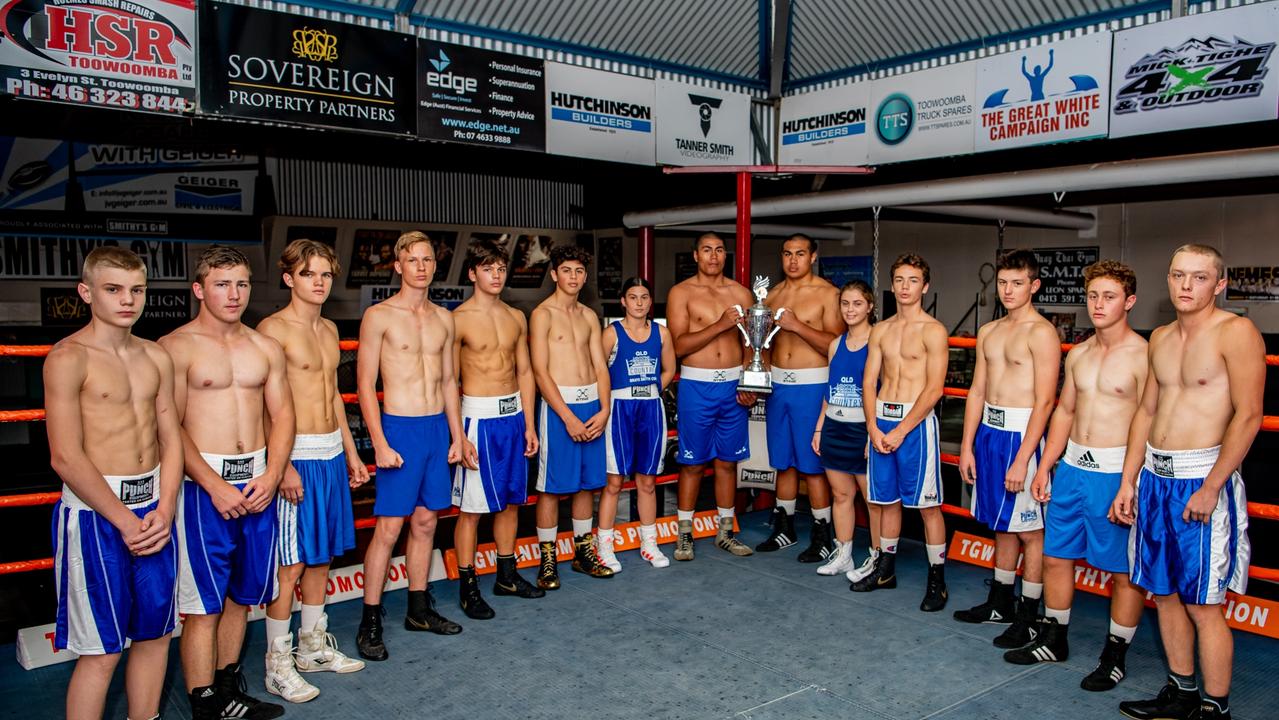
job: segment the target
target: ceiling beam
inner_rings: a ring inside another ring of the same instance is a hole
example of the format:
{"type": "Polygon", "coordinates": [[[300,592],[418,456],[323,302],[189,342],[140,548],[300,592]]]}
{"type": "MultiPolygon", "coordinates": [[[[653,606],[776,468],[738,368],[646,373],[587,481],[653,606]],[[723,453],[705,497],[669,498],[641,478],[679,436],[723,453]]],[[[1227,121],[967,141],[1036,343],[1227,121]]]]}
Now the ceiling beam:
{"type": "Polygon", "coordinates": [[[771,31],[766,39],[769,44],[769,64],[768,95],[770,99],[780,99],[785,78],[787,45],[790,34],[789,30],[792,0],[772,0],[772,16],[771,31]]]}

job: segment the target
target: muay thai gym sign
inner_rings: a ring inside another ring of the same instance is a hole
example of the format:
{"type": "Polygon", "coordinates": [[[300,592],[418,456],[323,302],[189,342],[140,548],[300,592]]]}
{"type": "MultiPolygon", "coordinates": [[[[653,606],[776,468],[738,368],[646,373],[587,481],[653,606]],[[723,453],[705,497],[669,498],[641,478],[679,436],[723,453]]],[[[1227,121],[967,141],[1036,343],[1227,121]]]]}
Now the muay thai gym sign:
{"type": "Polygon", "coordinates": [[[0,82],[4,92],[21,97],[74,104],[166,113],[186,112],[194,109],[195,83],[195,0],[0,0],[0,82]]]}
{"type": "Polygon", "coordinates": [[[408,35],[313,18],[206,1],[201,9],[201,110],[208,113],[268,119],[359,130],[409,134],[415,132],[414,83],[415,39],[408,35]]]}

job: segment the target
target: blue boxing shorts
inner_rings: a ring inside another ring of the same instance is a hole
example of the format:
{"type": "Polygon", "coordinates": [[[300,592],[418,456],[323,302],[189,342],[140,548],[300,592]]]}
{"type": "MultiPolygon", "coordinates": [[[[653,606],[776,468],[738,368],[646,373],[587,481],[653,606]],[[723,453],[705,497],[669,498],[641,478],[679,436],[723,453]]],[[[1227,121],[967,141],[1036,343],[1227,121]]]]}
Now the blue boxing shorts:
{"type": "Polygon", "coordinates": [[[528,462],[524,455],[526,429],[521,398],[518,392],[507,396],[463,396],[461,407],[464,432],[477,451],[479,469],[474,471],[460,464],[455,467],[452,502],[463,512],[478,514],[500,512],[510,505],[523,504],[527,499],[528,462]]]}
{"type": "MultiPolygon", "coordinates": [[[[871,447],[868,468],[868,502],[885,505],[901,502],[904,508],[926,508],[939,506],[943,499],[940,471],[940,451],[937,416],[931,410],[927,417],[908,433],[894,453],[883,454],[871,447]]],[[[880,400],[877,404],[876,423],[879,430],[885,434],[894,430],[913,408],[913,403],[888,402],[880,400]]]]}
{"type": "Polygon", "coordinates": [[[1041,530],[1044,526],[1042,505],[1031,496],[1030,488],[1043,448],[1042,437],[1026,469],[1026,482],[1018,494],[1007,491],[1005,485],[1006,474],[1019,450],[1032,409],[1000,407],[985,404],[983,411],[983,418],[974,438],[974,457],[977,475],[972,497],[972,514],[976,520],[985,524],[993,531],[1014,533],[1041,530]]]}
{"type": "Polygon", "coordinates": [[[277,502],[279,533],[279,563],[284,566],[302,563],[309,565],[325,565],[355,546],[355,537],[348,471],[341,433],[339,429],[327,434],[296,434],[290,459],[302,482],[303,500],[296,505],[282,498],[277,502]]]}
{"type": "MultiPolygon", "coordinates": [[[[54,646],[83,656],[121,653],[127,641],[145,641],[163,637],[174,630],[177,617],[177,550],[173,538],[155,554],[134,557],[114,526],[77,497],[69,486],[64,485],[61,498],[54,508],[52,528],[57,606],[54,646]]],[[[104,476],[107,486],[140,519],[159,506],[160,480],[158,466],[151,472],[133,476],[104,476]]]]}
{"type": "Polygon", "coordinates": [[[1243,481],[1237,469],[1221,488],[1208,522],[1186,522],[1181,518],[1190,496],[1203,486],[1204,479],[1216,462],[1221,446],[1204,449],[1170,451],[1154,449],[1148,445],[1145,463],[1138,480],[1136,496],[1136,521],[1130,534],[1129,555],[1131,582],[1156,595],[1177,594],[1183,603],[1201,605],[1221,604],[1225,601],[1227,589],[1242,595],[1246,590],[1250,557],[1250,542],[1247,531],[1249,521],[1243,481]]]}
{"type": "MultiPolygon", "coordinates": [[[[569,435],[564,421],[544,401],[539,404],[539,457],[537,491],[559,495],[573,494],[579,491],[601,489],[606,483],[606,442],[603,435],[586,442],[576,442],[569,435]]],[[[601,407],[597,384],[585,386],[559,386],[559,391],[568,408],[578,420],[584,423],[600,411],[601,407]]]]}
{"type": "Polygon", "coordinates": [[[822,407],[822,400],[827,396],[829,368],[824,366],[816,368],[790,369],[774,367],[771,371],[773,392],[766,398],[766,432],[769,463],[776,470],[796,469],[803,474],[820,474],[823,470],[821,462],[811,446],[812,439],[822,407]]]}
{"type": "Polygon", "coordinates": [[[737,384],[741,375],[741,368],[736,366],[722,369],[709,369],[681,366],[677,398],[679,442],[679,462],[688,465],[698,465],[707,463],[714,459],[731,462],[743,460],[750,456],[747,424],[749,415],[748,409],[737,402],[737,384]]]}
{"type": "Polygon", "coordinates": [[[608,474],[626,476],[634,474],[657,475],[661,470],[665,453],[667,429],[665,410],[657,384],[614,389],[611,394],[611,410],[606,429],[606,470],[608,474]]]}
{"type": "Polygon", "coordinates": [[[1094,567],[1112,573],[1128,574],[1128,528],[1111,522],[1107,516],[1120,486],[1126,447],[1094,448],[1078,445],[1070,439],[1063,457],[1053,473],[1051,499],[1045,509],[1044,553],[1052,557],[1072,560],[1082,558],[1094,567]]]}
{"type": "Polygon", "coordinates": [[[866,475],[868,468],[867,450],[868,444],[868,435],[863,408],[828,405],[820,437],[820,461],[824,469],[856,475],[866,475]]]}
{"type": "MultiPolygon", "coordinates": [[[[184,614],[208,615],[222,612],[225,598],[246,607],[266,603],[276,597],[277,545],[278,540],[276,498],[262,512],[225,520],[214,506],[210,496],[198,483],[188,477],[183,483],[175,525],[179,541],[179,611],[184,614]]],[[[266,469],[266,452],[265,447],[253,453],[235,456],[200,453],[205,462],[228,483],[242,492],[249,481],[264,474],[266,469]]]]}
{"type": "Polygon", "coordinates": [[[400,455],[403,464],[397,468],[378,468],[375,478],[375,499],[373,514],[379,517],[406,517],[412,515],[416,508],[423,507],[433,511],[444,510],[453,504],[453,491],[448,460],[448,452],[451,438],[447,420],[443,413],[423,416],[397,416],[383,413],[381,417],[383,433],[390,448],[400,455]]]}

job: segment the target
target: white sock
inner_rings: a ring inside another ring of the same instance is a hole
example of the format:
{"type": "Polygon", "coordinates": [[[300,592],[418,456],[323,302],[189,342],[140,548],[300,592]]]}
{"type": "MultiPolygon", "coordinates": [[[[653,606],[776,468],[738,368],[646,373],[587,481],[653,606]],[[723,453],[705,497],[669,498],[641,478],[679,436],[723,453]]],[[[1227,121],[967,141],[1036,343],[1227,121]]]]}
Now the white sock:
{"type": "Polygon", "coordinates": [[[1023,579],[1021,593],[1023,597],[1028,599],[1037,600],[1041,598],[1043,593],[1043,583],[1036,583],[1027,581],[1023,579]]]}
{"type": "Polygon", "coordinates": [[[1015,583],[1016,578],[1016,574],[1015,570],[1006,570],[996,567],[994,570],[994,580],[998,583],[1006,585],[1011,585],[1015,583]]]}
{"type": "Polygon", "coordinates": [[[558,531],[558,527],[543,528],[538,526],[537,531],[537,537],[539,542],[555,542],[557,539],[558,531]]]}
{"type": "Polygon", "coordinates": [[[797,499],[783,500],[778,498],[777,502],[777,506],[785,511],[786,515],[794,515],[796,507],[797,499]]]}
{"type": "Polygon", "coordinates": [[[657,529],[655,524],[653,525],[640,525],[640,533],[642,541],[655,543],[657,538],[657,529]]]}
{"type": "Polygon", "coordinates": [[[685,521],[692,522],[694,517],[694,510],[681,510],[677,509],[677,521],[685,521]]]}
{"type": "Polygon", "coordinates": [[[829,523],[831,520],[831,507],[828,506],[823,508],[813,508],[812,513],[815,521],[818,520],[824,520],[829,523]]]}
{"type": "Polygon", "coordinates": [[[899,538],[895,537],[893,538],[881,537],[880,542],[880,546],[881,552],[891,554],[896,554],[899,538]]]}
{"type": "Polygon", "coordinates": [[[1109,632],[1123,640],[1127,643],[1131,643],[1135,635],[1137,628],[1136,626],[1124,626],[1117,623],[1112,619],[1110,622],[1109,632]]]}
{"type": "Polygon", "coordinates": [[[314,631],[324,613],[325,605],[309,605],[304,603],[301,606],[299,632],[310,632],[314,631]]]}
{"type": "Polygon", "coordinates": [[[1059,610],[1045,606],[1045,617],[1056,620],[1059,625],[1063,626],[1067,626],[1069,623],[1071,612],[1070,608],[1059,610]]]}
{"type": "Polygon", "coordinates": [[[575,536],[588,535],[592,532],[592,518],[588,517],[584,519],[573,518],[572,521],[573,532],[575,536]]]}
{"type": "Polygon", "coordinates": [[[926,546],[928,561],[930,565],[940,565],[944,564],[945,560],[946,544],[940,544],[936,545],[928,544],[926,546]]]}
{"type": "Polygon", "coordinates": [[[278,638],[286,636],[290,633],[291,625],[291,614],[289,618],[282,620],[277,620],[270,617],[265,618],[266,639],[268,652],[272,650],[274,646],[274,641],[278,638]]]}
{"type": "Polygon", "coordinates": [[[730,507],[726,508],[722,507],[717,507],[718,518],[733,518],[735,514],[734,508],[730,507]]]}

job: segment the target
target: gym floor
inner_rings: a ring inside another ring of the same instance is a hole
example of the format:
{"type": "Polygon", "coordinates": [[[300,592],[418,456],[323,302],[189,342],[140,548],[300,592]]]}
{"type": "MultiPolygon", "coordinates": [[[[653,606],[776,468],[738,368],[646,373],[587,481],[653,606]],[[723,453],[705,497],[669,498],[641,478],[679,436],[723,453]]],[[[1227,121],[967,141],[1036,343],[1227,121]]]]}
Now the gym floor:
{"type": "MultiPolygon", "coordinates": [[[[1085,693],[1077,684],[1095,665],[1107,627],[1107,600],[1080,592],[1075,599],[1069,662],[1028,667],[1007,665],[990,642],[1002,627],[963,625],[950,612],[983,601],[988,571],[951,561],[946,568],[951,600],[944,613],[919,613],[925,574],[923,546],[903,540],[896,590],[854,595],[843,578],[821,577],[794,558],[807,540],[807,514],[796,516],[804,543],[774,554],[735,558],[700,539],[696,561],[653,570],[633,551],[619,555],[625,570],[611,581],[586,578],[561,565],[563,588],[538,601],[491,596],[491,575],[480,582],[499,617],[489,622],[469,621],[456,606],[456,582],[439,582],[433,587],[443,613],[466,627],[461,635],[445,637],[402,630],[405,592],[387,593],[387,642],[392,658],[353,675],[310,674],[305,677],[322,690],[317,700],[288,707],[285,718],[615,718],[996,718],[1046,720],[1118,717],[1117,702],[1154,696],[1166,678],[1153,611],[1148,609],[1128,657],[1128,677],[1111,693],[1085,693]]],[[[60,717],[71,663],[29,671],[20,669],[11,646],[0,649],[0,718],[60,717]]],[[[1246,720],[1273,717],[1279,642],[1237,631],[1234,687],[1231,698],[1234,717],[1246,720]]],[[[262,622],[250,623],[244,662],[251,695],[267,699],[262,683],[264,642],[262,622]]],[[[330,626],[344,652],[353,653],[360,603],[352,601],[330,607],[330,626]]],[[[189,718],[175,646],[171,655],[163,718],[189,718]]],[[[767,512],[743,517],[743,540],[753,545],[767,536],[767,512]]],[[[123,673],[118,671],[106,717],[124,718],[123,673]]],[[[857,558],[864,557],[865,532],[857,537],[857,558]]]]}

